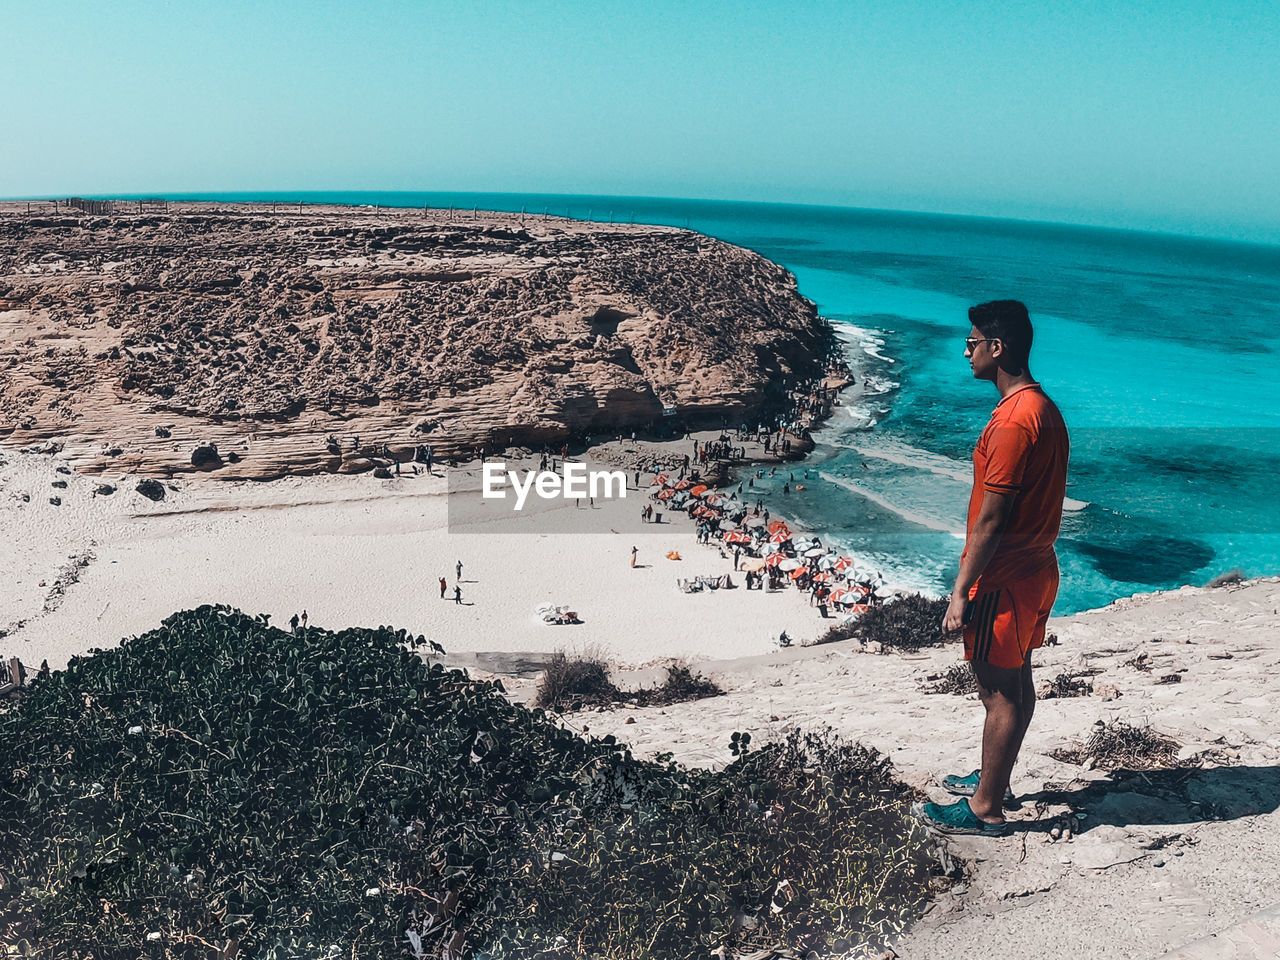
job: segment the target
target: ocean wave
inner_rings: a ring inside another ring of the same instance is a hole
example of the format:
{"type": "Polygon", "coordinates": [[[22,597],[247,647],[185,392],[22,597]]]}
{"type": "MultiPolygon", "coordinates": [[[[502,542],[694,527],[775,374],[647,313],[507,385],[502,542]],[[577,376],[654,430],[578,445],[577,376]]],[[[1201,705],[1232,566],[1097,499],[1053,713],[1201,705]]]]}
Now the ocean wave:
{"type": "Polygon", "coordinates": [[[972,468],[950,458],[900,442],[877,437],[874,442],[834,442],[833,445],[852,450],[865,457],[924,471],[966,484],[972,482],[972,468]]]}
{"type": "Polygon", "coordinates": [[[852,481],[832,475],[824,471],[819,471],[819,477],[870,501],[911,523],[962,539],[966,536],[963,528],[954,522],[928,515],[893,502],[879,493],[852,481]]]}

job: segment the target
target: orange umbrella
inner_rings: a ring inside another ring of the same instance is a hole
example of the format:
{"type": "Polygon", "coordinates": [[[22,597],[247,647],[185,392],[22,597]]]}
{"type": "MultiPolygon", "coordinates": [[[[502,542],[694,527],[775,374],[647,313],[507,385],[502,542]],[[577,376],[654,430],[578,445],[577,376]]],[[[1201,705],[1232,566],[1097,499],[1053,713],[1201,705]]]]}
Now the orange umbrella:
{"type": "Polygon", "coordinates": [[[828,582],[831,578],[831,574],[824,572],[815,573],[812,579],[815,582],[828,582]]]}
{"type": "Polygon", "coordinates": [[[670,479],[670,475],[667,473],[658,473],[654,478],[651,485],[656,485],[663,486],[667,485],[670,479]]]}
{"type": "Polygon", "coordinates": [[[809,572],[807,567],[801,567],[790,572],[790,579],[797,580],[809,572]]]}
{"type": "Polygon", "coordinates": [[[696,497],[700,497],[708,491],[708,486],[704,484],[700,484],[693,487],[690,491],[691,495],[696,497]]]}
{"type": "Polygon", "coordinates": [[[663,489],[657,493],[657,498],[661,500],[666,500],[671,499],[674,495],[674,491],[667,489],[663,489]]]}
{"type": "Polygon", "coordinates": [[[772,554],[765,559],[766,566],[771,567],[776,567],[787,559],[783,554],[777,553],[779,554],[772,554]]]}
{"type": "Polygon", "coordinates": [[[691,485],[691,481],[687,479],[681,479],[674,485],[674,489],[679,490],[683,490],[689,488],[691,485]]]}
{"type": "Polygon", "coordinates": [[[744,544],[752,542],[750,536],[742,531],[734,530],[725,534],[724,538],[724,542],[732,544],[744,544]]]}
{"type": "Polygon", "coordinates": [[[774,543],[785,543],[791,540],[791,534],[783,529],[772,534],[769,539],[769,542],[774,543]]]}
{"type": "Polygon", "coordinates": [[[840,573],[853,566],[853,562],[850,558],[844,557],[839,557],[831,569],[836,573],[840,573]]]}
{"type": "Polygon", "coordinates": [[[768,530],[771,534],[780,531],[790,532],[789,528],[785,521],[779,520],[774,520],[768,526],[768,530]]]}

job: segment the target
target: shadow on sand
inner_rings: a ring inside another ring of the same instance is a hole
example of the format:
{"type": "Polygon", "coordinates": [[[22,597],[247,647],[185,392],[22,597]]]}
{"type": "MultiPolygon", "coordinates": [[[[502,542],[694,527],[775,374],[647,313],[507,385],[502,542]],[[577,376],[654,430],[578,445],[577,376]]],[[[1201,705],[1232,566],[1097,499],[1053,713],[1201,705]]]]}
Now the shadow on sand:
{"type": "MultiPolygon", "coordinates": [[[[1139,771],[1123,768],[1110,772],[1106,778],[1094,781],[1075,781],[1065,784],[1046,784],[1045,789],[1019,797],[1024,806],[1067,804],[1074,812],[1086,813],[1078,832],[1105,825],[1183,826],[1211,821],[1224,821],[1273,812],[1280,807],[1280,767],[1233,766],[1139,771]]],[[[1031,832],[1048,832],[1058,818],[1042,817],[1033,821],[1013,822],[1014,828],[1031,832]]]]}

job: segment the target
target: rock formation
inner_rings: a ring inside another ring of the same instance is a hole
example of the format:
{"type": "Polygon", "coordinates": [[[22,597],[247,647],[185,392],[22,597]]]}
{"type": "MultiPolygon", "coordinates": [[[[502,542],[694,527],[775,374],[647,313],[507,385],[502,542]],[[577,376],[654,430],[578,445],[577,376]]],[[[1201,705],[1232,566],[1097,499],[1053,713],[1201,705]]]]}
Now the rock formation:
{"type": "Polygon", "coordinates": [[[365,469],[429,443],[440,457],[638,429],[666,420],[691,425],[735,424],[766,412],[787,383],[820,375],[832,345],[829,329],[787,271],[749,251],[694,233],[662,227],[592,224],[500,214],[457,217],[443,211],[318,208],[275,214],[270,205],[172,204],[165,215],[28,216],[12,203],[0,213],[0,442],[26,447],[56,440],[82,471],[124,470],[161,475],[199,471],[226,478],[365,469]]]}

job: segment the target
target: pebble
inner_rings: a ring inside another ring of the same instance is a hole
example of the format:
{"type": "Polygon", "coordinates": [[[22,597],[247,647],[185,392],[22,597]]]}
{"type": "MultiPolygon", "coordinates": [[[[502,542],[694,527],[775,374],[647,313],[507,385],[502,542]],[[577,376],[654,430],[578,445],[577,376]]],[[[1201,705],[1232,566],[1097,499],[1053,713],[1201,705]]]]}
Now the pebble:
{"type": "Polygon", "coordinates": [[[1152,866],[1158,868],[1164,866],[1166,862],[1163,857],[1156,857],[1152,862],[1152,866]]]}

